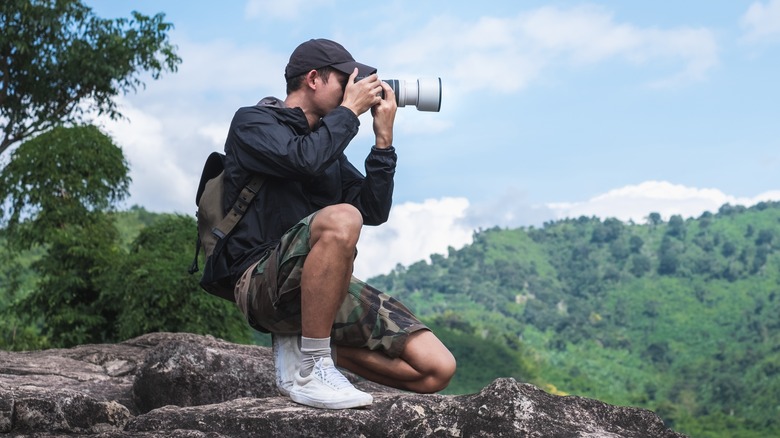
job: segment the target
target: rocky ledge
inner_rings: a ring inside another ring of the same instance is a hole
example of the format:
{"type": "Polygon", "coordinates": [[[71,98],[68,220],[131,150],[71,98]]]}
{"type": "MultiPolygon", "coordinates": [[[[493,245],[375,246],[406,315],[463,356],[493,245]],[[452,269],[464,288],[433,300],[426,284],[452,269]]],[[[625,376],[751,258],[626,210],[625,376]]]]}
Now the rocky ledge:
{"type": "Polygon", "coordinates": [[[98,437],[294,437],[298,436],[359,437],[416,437],[429,436],[452,437],[684,437],[665,426],[653,412],[637,408],[615,406],[583,397],[551,395],[532,385],[505,378],[498,379],[477,394],[455,396],[410,394],[352,378],[357,386],[372,393],[375,400],[371,408],[335,411],[319,410],[295,404],[277,392],[274,385],[272,356],[269,348],[234,344],[210,337],[189,334],[153,333],[112,345],[83,345],[75,348],[13,353],[0,351],[0,433],[23,437],[93,436],[98,437]]]}

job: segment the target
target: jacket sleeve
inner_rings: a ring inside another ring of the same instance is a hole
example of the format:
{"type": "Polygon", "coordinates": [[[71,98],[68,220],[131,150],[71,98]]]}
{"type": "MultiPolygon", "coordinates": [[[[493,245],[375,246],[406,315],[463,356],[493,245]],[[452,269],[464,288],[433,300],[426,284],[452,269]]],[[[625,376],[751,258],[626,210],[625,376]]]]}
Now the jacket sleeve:
{"type": "Polygon", "coordinates": [[[362,176],[348,161],[344,160],[347,166],[342,166],[342,176],[345,193],[346,201],[354,205],[362,213],[364,225],[378,225],[387,221],[391,209],[394,184],[394,178],[397,156],[394,148],[382,149],[373,147],[365,161],[366,177],[362,176]]]}
{"type": "Polygon", "coordinates": [[[297,180],[305,180],[318,175],[337,161],[352,139],[358,133],[359,120],[349,109],[341,107],[335,109],[323,118],[320,126],[315,131],[309,131],[307,127],[300,122],[306,118],[296,120],[298,125],[293,123],[285,124],[279,122],[271,110],[255,107],[249,107],[239,110],[233,120],[226,144],[226,152],[229,146],[238,157],[244,170],[249,173],[260,173],[274,177],[297,180]]]}

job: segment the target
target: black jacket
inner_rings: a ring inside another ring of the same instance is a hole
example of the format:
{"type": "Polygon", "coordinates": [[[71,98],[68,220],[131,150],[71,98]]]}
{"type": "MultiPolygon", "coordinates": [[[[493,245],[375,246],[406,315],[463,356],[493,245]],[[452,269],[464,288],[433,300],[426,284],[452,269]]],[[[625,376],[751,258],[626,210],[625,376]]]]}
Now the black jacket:
{"type": "Polygon", "coordinates": [[[365,162],[366,176],[362,175],[347,159],[343,152],[358,131],[359,119],[346,107],[338,107],[325,116],[315,130],[310,130],[305,116],[301,108],[287,108],[276,98],[265,98],[256,106],[240,108],[232,120],[225,146],[225,211],[231,206],[254,172],[261,174],[267,178],[245,215],[229,237],[223,256],[227,257],[234,284],[250,265],[259,259],[268,248],[276,245],[283,234],[301,219],[327,206],[340,203],[350,203],[361,211],[365,225],[379,225],[387,220],[392,203],[393,181],[397,158],[393,147],[383,150],[372,148],[365,162]]]}

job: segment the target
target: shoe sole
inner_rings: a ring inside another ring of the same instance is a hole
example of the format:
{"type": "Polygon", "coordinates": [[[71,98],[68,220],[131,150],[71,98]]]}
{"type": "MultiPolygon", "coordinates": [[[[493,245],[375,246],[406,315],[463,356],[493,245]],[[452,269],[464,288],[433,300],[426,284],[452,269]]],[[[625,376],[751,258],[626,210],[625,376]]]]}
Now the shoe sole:
{"type": "Polygon", "coordinates": [[[289,397],[290,395],[290,390],[289,390],[285,388],[278,382],[277,383],[277,389],[278,391],[281,395],[289,397]]]}
{"type": "Polygon", "coordinates": [[[304,405],[317,408],[328,409],[348,409],[368,406],[372,404],[373,400],[373,397],[369,395],[361,400],[360,399],[354,400],[347,400],[336,402],[313,399],[309,398],[308,396],[291,392],[289,396],[295,402],[304,405]]]}

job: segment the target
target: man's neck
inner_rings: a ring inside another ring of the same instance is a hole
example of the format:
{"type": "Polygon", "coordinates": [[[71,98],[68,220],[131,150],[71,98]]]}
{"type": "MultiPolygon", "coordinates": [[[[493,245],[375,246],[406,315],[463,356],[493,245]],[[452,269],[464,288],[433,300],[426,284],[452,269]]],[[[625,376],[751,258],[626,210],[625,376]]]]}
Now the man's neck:
{"type": "Polygon", "coordinates": [[[288,95],[284,102],[287,107],[292,108],[298,107],[303,111],[305,116],[306,116],[309,127],[313,131],[318,124],[320,119],[317,115],[310,111],[306,104],[306,100],[298,93],[293,93],[288,95]]]}

